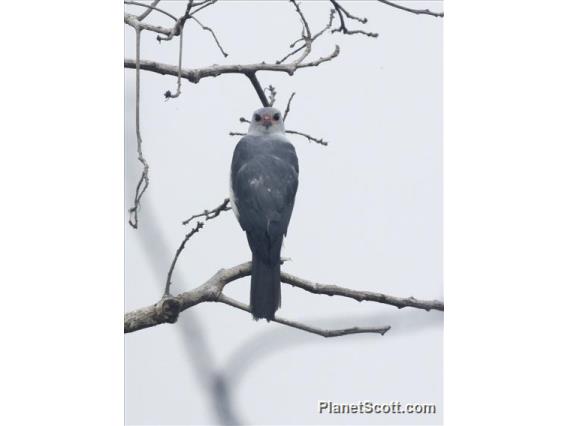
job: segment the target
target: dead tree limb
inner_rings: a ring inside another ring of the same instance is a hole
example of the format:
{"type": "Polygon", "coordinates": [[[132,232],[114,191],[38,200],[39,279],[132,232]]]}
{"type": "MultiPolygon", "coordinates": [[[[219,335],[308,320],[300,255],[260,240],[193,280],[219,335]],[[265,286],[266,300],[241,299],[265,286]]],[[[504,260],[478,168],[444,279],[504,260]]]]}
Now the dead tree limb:
{"type": "MultiPolygon", "coordinates": [[[[179,313],[203,302],[220,302],[249,311],[246,305],[233,306],[234,304],[227,303],[228,299],[222,293],[225,286],[234,281],[250,275],[251,271],[251,261],[226,269],[221,269],[207,281],[199,287],[180,294],[174,297],[167,297],[152,305],[126,313],[124,320],[124,332],[128,333],[166,323],[176,323],[179,313]]],[[[436,300],[429,301],[419,300],[412,297],[406,298],[401,298],[374,292],[353,290],[339,286],[315,283],[284,272],[281,275],[282,282],[315,294],[321,294],[349,298],[359,301],[367,301],[391,305],[398,308],[411,307],[418,309],[444,311],[444,303],[436,300]]],[[[386,332],[385,327],[372,331],[383,334],[379,330],[386,332]]],[[[278,317],[280,323],[287,325],[284,320],[278,317]]]]}

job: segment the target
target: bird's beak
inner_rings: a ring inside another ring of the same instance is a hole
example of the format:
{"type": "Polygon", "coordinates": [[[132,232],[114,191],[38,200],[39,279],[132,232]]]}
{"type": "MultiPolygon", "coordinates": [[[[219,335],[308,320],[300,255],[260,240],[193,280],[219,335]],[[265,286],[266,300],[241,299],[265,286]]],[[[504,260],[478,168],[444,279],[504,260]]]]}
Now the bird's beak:
{"type": "Polygon", "coordinates": [[[267,128],[272,125],[272,117],[269,115],[267,114],[262,116],[262,125],[266,127],[267,128]]]}

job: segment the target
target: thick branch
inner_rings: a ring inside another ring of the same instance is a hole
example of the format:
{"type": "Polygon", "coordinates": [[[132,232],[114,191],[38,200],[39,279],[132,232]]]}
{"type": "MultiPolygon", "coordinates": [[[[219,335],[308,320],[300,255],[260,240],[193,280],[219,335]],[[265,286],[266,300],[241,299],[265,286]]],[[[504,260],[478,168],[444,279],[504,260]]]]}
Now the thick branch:
{"type": "MultiPolygon", "coordinates": [[[[329,55],[312,61],[299,64],[290,63],[286,64],[277,64],[261,63],[241,65],[212,65],[208,67],[193,69],[181,69],[181,77],[193,83],[198,83],[202,78],[215,77],[225,74],[252,74],[261,71],[283,72],[292,75],[299,69],[318,66],[323,63],[329,61],[338,56],[340,52],[340,48],[336,45],[335,50],[329,55]]],[[[153,72],[164,75],[178,76],[178,67],[176,66],[145,60],[140,60],[140,69],[153,72]]],[[[125,59],[124,64],[124,68],[136,69],[136,61],[132,59],[125,59]]]]}
{"type": "MultiPolygon", "coordinates": [[[[227,298],[222,295],[223,288],[231,282],[249,275],[251,271],[251,263],[247,262],[228,269],[221,269],[205,283],[194,289],[180,294],[174,297],[165,298],[153,305],[126,313],[124,321],[124,332],[128,333],[165,323],[172,323],[176,321],[179,313],[202,302],[218,302],[227,303],[227,298]]],[[[418,300],[412,297],[406,298],[400,298],[379,293],[354,290],[333,285],[318,284],[283,272],[281,278],[283,282],[315,294],[334,295],[353,299],[359,301],[368,301],[395,306],[399,308],[408,307],[427,310],[444,310],[444,303],[436,300],[430,301],[418,300]]],[[[281,321],[287,321],[280,318],[280,323],[288,325],[281,321]]],[[[246,305],[238,305],[239,310],[246,305]]]]}
{"type": "Polygon", "coordinates": [[[148,30],[157,33],[167,35],[171,34],[171,28],[168,28],[160,26],[149,24],[145,22],[140,22],[136,16],[126,13],[124,15],[124,23],[134,28],[139,28],[142,30],[148,30]]]}
{"type": "Polygon", "coordinates": [[[270,103],[266,96],[266,95],[259,81],[254,72],[248,72],[250,73],[245,73],[245,74],[249,79],[255,90],[263,106],[266,107],[270,106],[270,103]]]}

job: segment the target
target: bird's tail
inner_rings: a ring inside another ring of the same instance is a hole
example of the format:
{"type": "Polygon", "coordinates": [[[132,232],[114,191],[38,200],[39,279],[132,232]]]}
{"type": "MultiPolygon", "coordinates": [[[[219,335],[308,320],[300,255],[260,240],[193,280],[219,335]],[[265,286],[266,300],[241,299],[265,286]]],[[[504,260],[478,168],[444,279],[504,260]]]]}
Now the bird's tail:
{"type": "Polygon", "coordinates": [[[251,281],[250,304],[251,312],[255,320],[264,318],[269,321],[274,319],[275,312],[281,306],[280,261],[266,263],[257,256],[253,255],[252,262],[251,281]]]}

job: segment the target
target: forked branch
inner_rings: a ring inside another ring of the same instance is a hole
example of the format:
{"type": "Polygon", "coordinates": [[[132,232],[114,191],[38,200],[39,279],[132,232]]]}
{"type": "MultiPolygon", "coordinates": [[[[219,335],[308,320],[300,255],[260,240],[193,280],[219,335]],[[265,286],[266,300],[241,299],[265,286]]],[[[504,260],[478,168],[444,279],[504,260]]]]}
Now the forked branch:
{"type": "MultiPolygon", "coordinates": [[[[220,302],[246,311],[250,309],[245,305],[235,302],[223,295],[222,291],[227,284],[251,274],[251,262],[247,262],[228,269],[221,269],[201,286],[173,297],[164,298],[156,304],[132,311],[125,314],[124,332],[128,333],[166,323],[176,323],[179,313],[203,302],[220,302]]],[[[280,275],[282,282],[315,294],[344,297],[359,301],[367,301],[391,305],[400,308],[409,307],[426,310],[444,310],[443,302],[435,300],[427,301],[419,300],[412,297],[402,298],[374,292],[354,290],[333,285],[315,283],[284,272],[280,275]]],[[[350,333],[328,332],[329,336],[336,335],[352,334],[354,332],[373,332],[383,334],[389,329],[385,327],[370,329],[358,329],[366,331],[351,331],[350,333]]],[[[295,322],[278,318],[280,323],[288,325],[295,322]]],[[[309,326],[304,326],[303,330],[313,332],[309,326]]]]}

